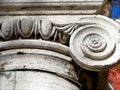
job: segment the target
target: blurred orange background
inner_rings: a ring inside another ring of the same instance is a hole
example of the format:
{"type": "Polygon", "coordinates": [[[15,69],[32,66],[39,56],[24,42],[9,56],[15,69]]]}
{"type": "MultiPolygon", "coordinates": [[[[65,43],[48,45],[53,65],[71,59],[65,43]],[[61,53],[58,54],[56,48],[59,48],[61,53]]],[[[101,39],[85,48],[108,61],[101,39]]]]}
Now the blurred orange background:
{"type": "Polygon", "coordinates": [[[109,74],[108,79],[109,81],[112,85],[114,89],[115,90],[120,90],[120,64],[115,67],[109,70],[109,74]]]}

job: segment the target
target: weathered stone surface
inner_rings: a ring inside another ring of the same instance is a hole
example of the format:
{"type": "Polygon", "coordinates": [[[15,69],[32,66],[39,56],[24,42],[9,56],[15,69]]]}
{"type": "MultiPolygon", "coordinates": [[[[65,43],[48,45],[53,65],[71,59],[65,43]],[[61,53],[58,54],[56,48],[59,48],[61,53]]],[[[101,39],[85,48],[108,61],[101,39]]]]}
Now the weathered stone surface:
{"type": "Polygon", "coordinates": [[[40,28],[39,26],[39,31],[43,39],[49,39],[54,33],[53,29],[52,22],[48,20],[43,20],[43,22],[42,20],[40,24],[41,26],[40,28]]]}
{"type": "MultiPolygon", "coordinates": [[[[14,70],[18,70],[22,69],[26,70],[27,69],[35,70],[39,70],[59,74],[68,76],[69,77],[73,77],[71,78],[77,79],[74,69],[74,68],[70,63],[69,61],[63,59],[58,56],[59,57],[51,55],[47,54],[49,55],[46,54],[49,53],[51,52],[47,52],[43,51],[44,55],[43,54],[39,54],[38,52],[38,55],[32,54],[31,55],[29,51],[28,55],[27,52],[25,55],[24,51],[22,56],[22,54],[20,55],[19,56],[20,51],[18,51],[18,55],[5,55],[0,57],[1,58],[0,63],[1,61],[0,66],[0,71],[14,70]]],[[[57,53],[52,53],[55,54],[57,55],[57,53]]],[[[27,51],[26,49],[25,51],[27,51]]]]}
{"type": "Polygon", "coordinates": [[[103,0],[73,0],[75,1],[71,0],[33,0],[35,1],[29,0],[1,0],[0,3],[0,14],[3,15],[26,15],[24,14],[31,15],[35,14],[38,15],[74,15],[72,14],[77,15],[94,14],[99,6],[101,5],[103,0]]]}
{"type": "Polygon", "coordinates": [[[7,39],[7,40],[11,38],[13,34],[12,35],[13,31],[13,26],[14,28],[13,23],[13,21],[11,20],[4,20],[4,21],[1,26],[0,36],[3,38],[7,39]]]}
{"type": "Polygon", "coordinates": [[[12,49],[26,48],[41,49],[51,50],[57,52],[64,54],[69,56],[70,55],[69,52],[69,48],[66,46],[59,43],[49,42],[51,41],[37,40],[32,40],[34,39],[30,40],[32,39],[28,40],[22,39],[24,40],[13,40],[0,43],[0,51],[2,51],[12,49]]]}
{"type": "Polygon", "coordinates": [[[59,0],[8,0],[0,0],[0,50],[0,83],[1,89],[17,90],[18,89],[29,89],[34,90],[32,89],[51,90],[55,89],[58,90],[77,90],[81,89],[81,83],[87,88],[84,90],[102,90],[106,89],[107,83],[107,72],[95,72],[98,71],[103,71],[113,66],[119,61],[120,56],[118,52],[120,52],[119,46],[120,38],[118,27],[120,26],[113,21],[101,16],[91,15],[89,14],[94,14],[99,6],[101,5],[103,0],[59,0]],[[76,35],[72,43],[69,44],[69,39],[73,37],[73,35],[76,35]],[[70,46],[74,44],[73,49],[72,47],[72,51],[70,46]],[[83,70],[83,68],[90,70],[90,71],[83,70]],[[75,63],[79,65],[78,67],[74,65],[75,63]],[[78,51],[74,54],[74,50],[78,51]],[[69,55],[71,50],[71,56],[69,55]],[[75,68],[77,70],[75,73],[75,68]],[[79,77],[79,82],[77,81],[79,77]],[[82,83],[86,82],[85,84],[82,83]]]}
{"type": "Polygon", "coordinates": [[[43,72],[27,71],[12,71],[8,72],[4,72],[0,73],[0,81],[3,83],[0,83],[0,90],[54,90],[52,89],[59,90],[80,90],[79,87],[78,87],[72,83],[59,76],[52,74],[43,72]]]}
{"type": "Polygon", "coordinates": [[[14,90],[16,83],[16,79],[15,81],[16,75],[16,73],[14,72],[10,73],[12,72],[0,72],[0,90],[14,90]]]}
{"type": "MultiPolygon", "coordinates": [[[[17,47],[11,50],[1,51],[0,60],[0,73],[4,73],[3,76],[5,76],[6,72],[8,71],[16,72],[15,75],[16,75],[14,79],[13,77],[13,82],[7,87],[12,90],[23,89],[31,89],[29,90],[35,89],[48,90],[55,89],[59,90],[60,89],[64,88],[66,90],[68,88],[68,90],[80,90],[78,89],[82,86],[81,85],[78,81],[73,65],[71,64],[72,60],[70,57],[65,54],[57,52],[54,51],[57,50],[62,50],[61,43],[60,46],[56,42],[57,47],[53,49],[53,52],[50,48],[50,50],[45,50],[38,48],[40,49],[35,49],[35,46],[33,49],[18,49],[21,47],[17,47]],[[46,75],[47,74],[43,75],[40,74],[44,72],[45,73],[49,73],[46,75]],[[19,71],[24,71],[20,73],[19,72],[19,71]],[[58,84],[53,84],[53,83],[57,83],[58,84]],[[38,82],[38,86],[36,86],[37,84],[38,82]],[[37,73],[38,71],[38,74],[34,74],[37,73]],[[28,72],[31,71],[31,73],[28,72]],[[63,87],[68,87],[66,88],[63,87]],[[41,86],[42,84],[42,88],[41,86]],[[52,74],[54,75],[51,75],[52,74]],[[21,78],[23,79],[20,79],[21,78]]],[[[2,86],[1,89],[2,90],[6,89],[5,85],[11,81],[9,80],[4,78],[4,77],[0,76],[1,83],[2,86]]],[[[49,49],[50,43],[49,46],[45,48],[48,49],[49,49]]],[[[66,49],[68,53],[68,51],[70,50],[66,49]]],[[[25,48],[27,46],[23,47],[25,48]]],[[[65,48],[67,48],[66,45],[65,48]]],[[[11,72],[9,73],[13,74],[11,72]]],[[[19,43],[19,40],[18,41],[19,43]]]]}
{"type": "Polygon", "coordinates": [[[21,36],[26,37],[31,37],[29,36],[33,33],[34,27],[34,25],[33,20],[27,18],[23,18],[21,21],[20,23],[20,21],[17,23],[18,31],[21,35],[21,36]]]}

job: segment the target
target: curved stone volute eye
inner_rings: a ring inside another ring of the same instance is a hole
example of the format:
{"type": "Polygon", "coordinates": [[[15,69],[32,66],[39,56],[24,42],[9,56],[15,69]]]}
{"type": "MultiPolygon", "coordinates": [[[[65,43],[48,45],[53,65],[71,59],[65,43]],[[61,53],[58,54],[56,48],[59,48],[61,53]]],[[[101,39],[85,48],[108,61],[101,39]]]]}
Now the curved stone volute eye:
{"type": "Polygon", "coordinates": [[[2,38],[6,39],[10,39],[13,33],[13,21],[11,20],[5,20],[2,22],[1,29],[1,34],[2,38]]]}
{"type": "Polygon", "coordinates": [[[76,63],[83,68],[90,70],[97,71],[105,70],[108,69],[113,66],[119,61],[120,57],[120,47],[118,42],[117,44],[117,40],[119,40],[114,36],[119,34],[119,29],[120,29],[118,24],[117,24],[113,21],[107,18],[105,18],[101,16],[97,16],[95,17],[91,17],[83,18],[82,17],[81,22],[88,23],[90,23],[90,21],[92,25],[86,25],[82,27],[81,27],[74,32],[70,38],[70,49],[71,55],[76,63]],[[96,22],[96,21],[100,21],[101,22],[96,22]],[[83,21],[84,20],[86,21],[83,21]],[[110,27],[112,28],[109,28],[110,27]]]}
{"type": "Polygon", "coordinates": [[[28,18],[23,18],[23,19],[18,21],[17,24],[18,30],[21,35],[22,36],[26,38],[30,37],[34,30],[34,24],[33,20],[32,20],[28,18]]]}

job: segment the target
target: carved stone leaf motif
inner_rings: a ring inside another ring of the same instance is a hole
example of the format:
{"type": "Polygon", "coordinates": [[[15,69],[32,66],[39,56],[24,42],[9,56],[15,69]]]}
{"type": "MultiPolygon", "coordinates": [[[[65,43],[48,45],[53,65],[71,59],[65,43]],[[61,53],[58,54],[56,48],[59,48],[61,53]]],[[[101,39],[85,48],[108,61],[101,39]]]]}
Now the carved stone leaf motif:
{"type": "Polygon", "coordinates": [[[59,33],[59,38],[60,42],[64,44],[68,42],[69,36],[65,34],[59,33]]]}
{"type": "Polygon", "coordinates": [[[61,25],[56,26],[56,28],[59,32],[58,35],[59,39],[62,44],[65,44],[69,42],[69,39],[73,32],[79,27],[80,27],[80,24],[78,23],[73,23],[75,24],[72,23],[70,24],[65,25],[63,26],[59,26],[61,25]]]}

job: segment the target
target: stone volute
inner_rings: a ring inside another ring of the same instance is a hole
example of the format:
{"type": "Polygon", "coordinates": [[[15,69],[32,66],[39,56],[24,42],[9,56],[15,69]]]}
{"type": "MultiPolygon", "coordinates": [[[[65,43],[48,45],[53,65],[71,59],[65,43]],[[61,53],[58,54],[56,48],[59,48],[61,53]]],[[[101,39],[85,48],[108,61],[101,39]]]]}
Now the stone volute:
{"type": "Polygon", "coordinates": [[[77,29],[72,35],[70,39],[70,46],[71,54],[73,58],[73,59],[77,64],[86,69],[96,71],[100,71],[107,70],[117,64],[120,58],[120,53],[118,53],[120,49],[119,50],[120,46],[119,41],[120,35],[119,37],[120,26],[115,22],[112,21],[114,20],[111,20],[105,17],[101,16],[92,16],[94,17],[89,17],[81,18],[80,21],[82,23],[91,23],[88,25],[86,25],[77,29]]]}
{"type": "MultiPolygon", "coordinates": [[[[57,84],[62,84],[58,87],[53,85],[53,88],[59,89],[59,88],[63,89],[62,86],[63,86],[62,82],[65,82],[64,87],[69,87],[64,90],[75,90],[82,89],[83,86],[89,89],[95,85],[96,85],[93,81],[94,73],[96,73],[98,79],[97,84],[97,90],[103,90],[106,88],[107,80],[107,70],[115,65],[119,62],[120,56],[119,51],[120,53],[120,43],[119,45],[120,34],[119,32],[120,28],[119,24],[108,18],[103,16],[97,15],[90,15],[92,16],[76,17],[76,21],[71,20],[67,20],[72,17],[64,17],[60,17],[66,21],[63,22],[59,21],[57,17],[49,19],[41,19],[41,17],[31,17],[33,18],[27,17],[12,17],[9,19],[1,19],[0,38],[1,42],[0,43],[0,67],[1,75],[5,76],[0,79],[6,83],[1,83],[1,89],[8,89],[5,87],[7,82],[11,84],[7,88],[16,89],[23,89],[25,85],[29,85],[25,88],[28,89],[31,84],[28,82],[37,83],[33,82],[31,78],[25,83],[21,84],[19,78],[26,77],[22,79],[25,81],[27,77],[31,77],[31,75],[35,76],[38,78],[37,82],[41,82],[43,79],[47,85],[47,88],[52,88],[51,86],[53,82],[57,84]],[[87,72],[90,71],[89,73],[93,74],[93,76],[87,77],[83,77],[84,70],[80,69],[76,71],[76,66],[74,66],[73,61],[81,68],[88,70],[88,71],[85,71],[87,76],[87,72]],[[86,78],[87,83],[93,82],[91,84],[87,85],[83,83],[84,84],[80,84],[83,82],[82,78],[86,78]],[[11,79],[6,79],[5,80],[6,75],[12,75],[11,79]],[[49,75],[52,79],[53,77],[53,81],[49,81],[49,75]],[[14,79],[18,83],[15,85],[14,79]],[[61,80],[57,83],[58,78],[61,80]],[[35,70],[35,73],[30,72],[35,70]],[[44,76],[39,78],[39,75],[44,76]],[[90,77],[92,80],[88,81],[90,77]],[[13,82],[10,83],[11,80],[13,80],[13,82]],[[15,86],[15,87],[10,86],[12,85],[15,86]],[[72,86],[74,88],[69,88],[72,86]],[[80,72],[78,76],[78,72],[80,72]],[[18,75],[21,74],[21,76],[18,75]]],[[[41,83],[38,84],[44,86],[41,87],[34,85],[31,89],[37,88],[36,89],[46,87],[41,83]]]]}
{"type": "Polygon", "coordinates": [[[120,25],[113,20],[103,16],[99,15],[95,15],[96,9],[101,5],[103,0],[0,0],[0,90],[106,90],[106,88],[111,89],[110,85],[107,79],[108,77],[108,70],[119,63],[120,55],[120,25]]]}

